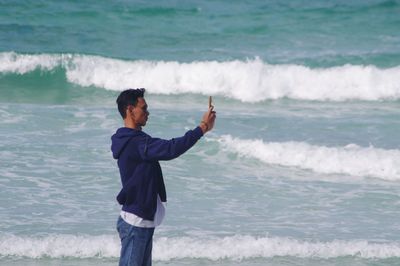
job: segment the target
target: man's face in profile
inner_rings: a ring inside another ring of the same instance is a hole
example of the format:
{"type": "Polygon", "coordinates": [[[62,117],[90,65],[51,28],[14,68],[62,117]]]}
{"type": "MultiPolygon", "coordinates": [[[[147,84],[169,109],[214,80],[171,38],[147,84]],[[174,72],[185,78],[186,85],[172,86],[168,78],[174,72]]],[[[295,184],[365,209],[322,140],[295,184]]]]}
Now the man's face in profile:
{"type": "Polygon", "coordinates": [[[145,100],[146,99],[139,97],[141,98],[138,98],[136,106],[134,106],[133,111],[133,118],[137,125],[141,126],[145,126],[148,119],[149,113],[147,109],[148,109],[148,106],[145,100]]]}

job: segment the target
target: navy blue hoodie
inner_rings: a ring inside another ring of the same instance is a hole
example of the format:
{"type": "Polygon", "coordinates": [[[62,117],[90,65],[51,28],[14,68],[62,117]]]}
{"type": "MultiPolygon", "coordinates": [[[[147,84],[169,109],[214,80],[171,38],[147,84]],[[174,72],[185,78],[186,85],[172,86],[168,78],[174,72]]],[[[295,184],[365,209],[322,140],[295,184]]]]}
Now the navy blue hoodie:
{"type": "Polygon", "coordinates": [[[166,202],[167,198],[161,167],[158,161],[163,160],[170,160],[178,157],[192,147],[203,135],[201,128],[197,127],[193,130],[187,131],[184,136],[167,140],[152,137],[142,131],[124,127],[118,129],[115,134],[111,137],[112,143],[111,148],[114,159],[117,159],[122,183],[122,188],[117,197],[117,201],[122,205],[122,210],[132,213],[146,220],[154,220],[154,216],[157,208],[157,195],[160,195],[161,201],[166,202]]]}

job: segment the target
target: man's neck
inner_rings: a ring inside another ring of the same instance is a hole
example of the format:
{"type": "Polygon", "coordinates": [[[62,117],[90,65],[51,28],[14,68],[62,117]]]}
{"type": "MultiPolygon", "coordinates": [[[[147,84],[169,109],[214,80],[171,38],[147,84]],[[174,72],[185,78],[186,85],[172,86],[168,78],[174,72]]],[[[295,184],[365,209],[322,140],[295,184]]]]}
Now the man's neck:
{"type": "Polygon", "coordinates": [[[131,120],[125,119],[124,122],[124,126],[127,128],[129,128],[141,131],[142,129],[143,128],[139,125],[135,123],[131,120]]]}

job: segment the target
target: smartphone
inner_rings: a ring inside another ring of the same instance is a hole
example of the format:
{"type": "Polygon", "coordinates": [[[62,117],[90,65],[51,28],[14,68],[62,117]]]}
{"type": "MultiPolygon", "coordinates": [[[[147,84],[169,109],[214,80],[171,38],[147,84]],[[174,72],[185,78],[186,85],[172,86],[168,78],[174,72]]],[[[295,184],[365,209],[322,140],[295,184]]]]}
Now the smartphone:
{"type": "Polygon", "coordinates": [[[209,96],[209,108],[211,108],[212,104],[212,96],[209,96]]]}

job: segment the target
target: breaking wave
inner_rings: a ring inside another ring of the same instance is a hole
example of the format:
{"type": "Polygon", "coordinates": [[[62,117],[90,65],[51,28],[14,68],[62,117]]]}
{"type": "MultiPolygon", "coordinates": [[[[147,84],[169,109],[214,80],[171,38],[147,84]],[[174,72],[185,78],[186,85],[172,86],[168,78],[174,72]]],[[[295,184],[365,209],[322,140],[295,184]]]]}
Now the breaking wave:
{"type": "Polygon", "coordinates": [[[400,150],[388,150],[371,147],[362,147],[352,144],[342,147],[329,147],[313,145],[303,142],[265,142],[261,140],[253,139],[243,139],[235,138],[229,135],[224,135],[218,140],[228,152],[233,152],[245,157],[254,158],[266,163],[312,170],[319,173],[328,174],[345,174],[362,177],[366,176],[395,181],[400,179],[400,150]]]}
{"type": "MultiPolygon", "coordinates": [[[[215,260],[226,259],[236,260],[260,257],[267,258],[278,256],[288,256],[306,258],[316,257],[321,258],[331,258],[349,256],[364,258],[376,258],[381,259],[393,257],[400,257],[400,244],[396,242],[386,243],[372,243],[366,240],[352,240],[348,241],[336,240],[328,242],[312,241],[312,242],[280,237],[257,237],[242,235],[236,235],[227,237],[203,238],[181,237],[168,238],[164,237],[155,240],[153,252],[153,259],[160,261],[168,261],[173,259],[196,258],[215,260]]],[[[53,258],[72,257],[76,258],[107,257],[111,258],[119,256],[119,241],[116,236],[106,235],[99,236],[53,235],[42,237],[24,237],[9,235],[0,237],[0,256],[17,256],[35,258],[49,257],[53,258]]]]}
{"type": "Polygon", "coordinates": [[[208,61],[196,61],[188,63],[183,63],[172,61],[147,61],[141,60],[131,61],[87,55],[67,54],[20,54],[12,52],[1,52],[0,57],[0,73],[4,75],[10,74],[18,74],[22,75],[37,70],[49,72],[57,68],[64,68],[67,81],[82,86],[93,86],[110,90],[121,90],[128,87],[146,87],[149,93],[160,94],[173,94],[190,93],[220,96],[247,102],[257,102],[272,99],[288,98],[302,100],[334,101],[361,100],[375,101],[382,100],[400,100],[400,66],[384,69],[377,68],[376,66],[348,65],[326,68],[311,68],[300,65],[271,65],[258,58],[244,61],[235,60],[226,62],[208,61]]]}

